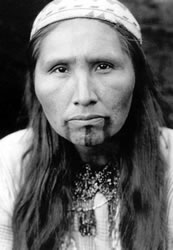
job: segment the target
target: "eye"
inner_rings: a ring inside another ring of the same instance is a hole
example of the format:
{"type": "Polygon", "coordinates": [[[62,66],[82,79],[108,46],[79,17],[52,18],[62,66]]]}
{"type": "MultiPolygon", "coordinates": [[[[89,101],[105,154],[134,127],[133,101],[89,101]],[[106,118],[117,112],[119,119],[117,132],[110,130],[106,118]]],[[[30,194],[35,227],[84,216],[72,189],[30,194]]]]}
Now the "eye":
{"type": "Polygon", "coordinates": [[[67,66],[63,65],[58,65],[60,66],[56,66],[51,69],[51,72],[57,73],[61,74],[68,73],[68,70],[67,66]]]}
{"type": "Polygon", "coordinates": [[[110,72],[113,68],[113,65],[112,64],[103,62],[103,63],[98,64],[96,68],[96,70],[101,72],[106,73],[110,72]]]}

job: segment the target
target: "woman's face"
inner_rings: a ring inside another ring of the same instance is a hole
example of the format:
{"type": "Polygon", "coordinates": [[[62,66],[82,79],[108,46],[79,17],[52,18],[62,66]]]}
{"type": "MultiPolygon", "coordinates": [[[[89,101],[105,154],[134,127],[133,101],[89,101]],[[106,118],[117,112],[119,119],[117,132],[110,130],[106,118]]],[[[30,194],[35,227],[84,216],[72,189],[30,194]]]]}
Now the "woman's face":
{"type": "Polygon", "coordinates": [[[45,114],[50,124],[57,133],[70,141],[74,144],[84,146],[92,146],[100,144],[117,133],[124,125],[130,109],[135,81],[135,75],[132,62],[128,54],[124,50],[120,41],[118,33],[110,26],[105,23],[96,20],[82,19],[74,19],[61,22],[49,33],[43,39],[40,46],[40,51],[35,70],[35,88],[36,94],[43,108],[45,114]]]}

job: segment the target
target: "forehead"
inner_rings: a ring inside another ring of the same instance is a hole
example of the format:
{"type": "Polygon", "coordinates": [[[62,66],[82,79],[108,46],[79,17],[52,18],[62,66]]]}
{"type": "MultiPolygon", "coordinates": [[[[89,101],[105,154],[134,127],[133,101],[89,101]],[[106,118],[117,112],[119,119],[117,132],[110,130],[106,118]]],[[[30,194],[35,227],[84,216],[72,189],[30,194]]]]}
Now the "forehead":
{"type": "Polygon", "coordinates": [[[63,54],[63,56],[73,54],[82,54],[95,53],[122,54],[123,52],[122,43],[118,33],[115,28],[102,21],[92,19],[80,18],[75,19],[67,20],[54,24],[50,28],[49,26],[47,31],[41,41],[39,50],[41,54],[47,57],[51,56],[57,52],[59,55],[63,54]]]}

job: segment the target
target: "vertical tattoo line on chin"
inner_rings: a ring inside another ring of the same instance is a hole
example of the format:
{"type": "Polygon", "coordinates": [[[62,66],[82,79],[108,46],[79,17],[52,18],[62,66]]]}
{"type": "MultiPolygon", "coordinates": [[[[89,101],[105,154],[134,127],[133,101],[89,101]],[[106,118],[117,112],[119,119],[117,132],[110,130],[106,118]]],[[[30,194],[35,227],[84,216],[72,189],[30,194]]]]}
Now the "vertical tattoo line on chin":
{"type": "Polygon", "coordinates": [[[90,146],[91,144],[92,139],[91,136],[91,126],[86,126],[85,133],[85,139],[84,137],[85,144],[86,146],[90,146]]]}

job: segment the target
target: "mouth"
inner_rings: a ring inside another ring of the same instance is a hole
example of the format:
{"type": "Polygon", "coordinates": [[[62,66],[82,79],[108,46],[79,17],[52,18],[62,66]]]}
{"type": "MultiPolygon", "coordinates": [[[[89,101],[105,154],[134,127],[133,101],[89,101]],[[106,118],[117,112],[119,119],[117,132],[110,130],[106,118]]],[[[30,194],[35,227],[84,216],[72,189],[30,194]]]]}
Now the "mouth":
{"type": "Polygon", "coordinates": [[[72,117],[68,120],[69,124],[76,126],[102,126],[104,123],[106,117],[99,115],[90,114],[88,115],[80,115],[74,116],[72,117]]]}
{"type": "Polygon", "coordinates": [[[80,115],[74,116],[68,120],[71,121],[76,121],[74,120],[79,121],[87,121],[95,119],[102,119],[106,117],[98,115],[90,114],[88,115],[80,115]]]}

